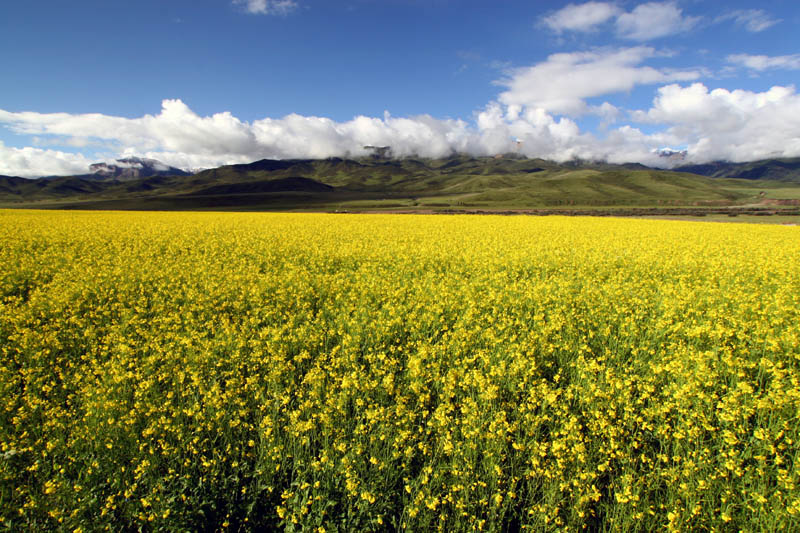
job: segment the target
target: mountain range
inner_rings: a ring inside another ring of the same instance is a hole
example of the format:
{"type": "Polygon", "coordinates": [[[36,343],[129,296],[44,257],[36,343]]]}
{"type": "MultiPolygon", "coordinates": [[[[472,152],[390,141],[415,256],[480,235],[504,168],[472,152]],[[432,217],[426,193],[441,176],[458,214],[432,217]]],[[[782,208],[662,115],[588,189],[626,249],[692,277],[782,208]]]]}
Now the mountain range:
{"type": "Polygon", "coordinates": [[[782,158],[740,163],[733,163],[720,161],[705,164],[683,165],[673,169],[677,171],[692,173],[704,176],[726,178],[775,180],[779,181],[800,182],[800,158],[782,158]]]}
{"type": "Polygon", "coordinates": [[[493,157],[458,155],[442,159],[333,158],[317,160],[262,160],[248,164],[228,165],[191,174],[149,159],[127,158],[112,164],[92,165],[92,174],[31,180],[0,175],[0,205],[9,207],[113,209],[169,209],[279,210],[286,209],[340,210],[388,209],[401,210],[573,208],[679,206],[713,206],[796,205],[800,199],[800,159],[777,159],[748,163],[713,163],[705,165],[684,165],[671,170],[656,169],[637,164],[618,165],[581,161],[560,163],[510,154],[493,157]]]}

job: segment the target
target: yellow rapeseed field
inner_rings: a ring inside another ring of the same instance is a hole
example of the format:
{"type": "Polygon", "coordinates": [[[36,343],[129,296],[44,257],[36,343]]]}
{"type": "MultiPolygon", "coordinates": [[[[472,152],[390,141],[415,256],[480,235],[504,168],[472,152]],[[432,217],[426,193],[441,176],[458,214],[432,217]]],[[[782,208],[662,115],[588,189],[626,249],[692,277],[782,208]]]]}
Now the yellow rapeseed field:
{"type": "Polygon", "coordinates": [[[93,531],[97,530],[474,531],[800,531],[800,228],[779,226],[557,217],[71,212],[0,211],[0,527],[13,530],[93,531]]]}

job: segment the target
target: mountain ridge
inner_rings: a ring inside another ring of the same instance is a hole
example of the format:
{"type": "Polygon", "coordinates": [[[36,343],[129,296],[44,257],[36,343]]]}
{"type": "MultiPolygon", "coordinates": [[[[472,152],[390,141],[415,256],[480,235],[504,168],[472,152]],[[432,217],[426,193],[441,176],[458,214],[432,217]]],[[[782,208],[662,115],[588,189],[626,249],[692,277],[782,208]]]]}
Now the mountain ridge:
{"type": "Polygon", "coordinates": [[[789,205],[800,197],[800,167],[796,176],[792,161],[781,166],[762,163],[767,168],[781,168],[783,181],[760,179],[728,179],[723,174],[739,167],[711,167],[698,170],[719,173],[719,177],[652,168],[637,164],[618,165],[599,162],[574,161],[562,163],[516,156],[500,157],[483,157],[455,154],[443,159],[409,158],[351,158],[260,160],[245,164],[228,165],[191,174],[173,175],[162,174],[132,179],[95,179],[82,175],[33,180],[21,178],[0,179],[0,204],[13,207],[48,207],[130,209],[265,209],[454,209],[515,208],[638,206],[755,205],[770,200],[773,205],[789,205]]]}
{"type": "Polygon", "coordinates": [[[717,161],[701,164],[681,165],[672,169],[678,172],[687,172],[710,177],[721,178],[752,179],[766,179],[780,181],[800,182],[800,158],[774,158],[768,159],[737,163],[724,161],[717,161]]]}

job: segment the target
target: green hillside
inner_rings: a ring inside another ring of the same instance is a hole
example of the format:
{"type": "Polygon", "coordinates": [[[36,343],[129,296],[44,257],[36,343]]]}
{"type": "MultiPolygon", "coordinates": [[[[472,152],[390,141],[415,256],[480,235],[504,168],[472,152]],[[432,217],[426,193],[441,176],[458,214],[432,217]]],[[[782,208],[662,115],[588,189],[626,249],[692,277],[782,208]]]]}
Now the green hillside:
{"type": "Polygon", "coordinates": [[[715,162],[705,164],[681,166],[674,170],[691,173],[712,177],[748,179],[753,180],[770,180],[800,183],[800,158],[777,158],[743,163],[715,162]]]}
{"type": "Polygon", "coordinates": [[[0,177],[0,205],[8,207],[68,208],[72,209],[247,210],[437,210],[448,209],[471,210],[550,209],[748,207],[768,206],[795,209],[800,197],[800,183],[758,179],[725,179],[648,168],[640,165],[616,165],[585,163],[558,164],[553,162],[514,156],[480,158],[460,155],[444,159],[389,159],[262,160],[250,164],[225,166],[188,176],[160,176],[128,181],[92,181],[79,176],[34,180],[0,177]]]}

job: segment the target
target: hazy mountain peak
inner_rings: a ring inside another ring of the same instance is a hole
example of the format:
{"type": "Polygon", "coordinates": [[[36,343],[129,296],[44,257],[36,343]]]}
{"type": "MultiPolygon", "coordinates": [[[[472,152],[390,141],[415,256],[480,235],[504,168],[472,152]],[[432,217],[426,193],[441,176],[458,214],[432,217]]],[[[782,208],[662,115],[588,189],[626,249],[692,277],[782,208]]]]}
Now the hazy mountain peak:
{"type": "Polygon", "coordinates": [[[684,149],[682,150],[678,150],[668,147],[664,147],[659,149],[655,151],[659,157],[670,162],[674,164],[679,163],[685,160],[688,155],[688,151],[684,149]]]}
{"type": "Polygon", "coordinates": [[[90,165],[90,172],[95,175],[98,179],[125,181],[154,176],[169,175],[190,175],[189,173],[175,167],[172,167],[154,159],[142,158],[133,156],[119,159],[114,163],[101,162],[90,165]]]}

